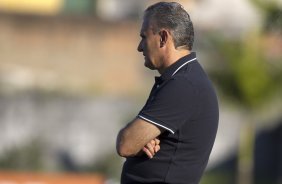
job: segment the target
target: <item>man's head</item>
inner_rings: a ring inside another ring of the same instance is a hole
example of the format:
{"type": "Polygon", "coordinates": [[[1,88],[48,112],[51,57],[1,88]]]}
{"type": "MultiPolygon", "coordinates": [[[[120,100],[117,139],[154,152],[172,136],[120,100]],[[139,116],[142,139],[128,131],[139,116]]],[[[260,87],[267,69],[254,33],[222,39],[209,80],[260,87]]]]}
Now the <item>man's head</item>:
{"type": "Polygon", "coordinates": [[[151,69],[160,69],[165,66],[161,66],[164,58],[164,53],[168,52],[172,49],[185,49],[191,51],[193,46],[194,36],[193,24],[188,14],[179,3],[173,2],[160,2],[148,7],[145,11],[144,16],[143,23],[140,35],[142,38],[138,47],[138,51],[143,53],[145,57],[145,66],[151,69]],[[166,47],[168,43],[174,47],[169,49],[166,47]]]}

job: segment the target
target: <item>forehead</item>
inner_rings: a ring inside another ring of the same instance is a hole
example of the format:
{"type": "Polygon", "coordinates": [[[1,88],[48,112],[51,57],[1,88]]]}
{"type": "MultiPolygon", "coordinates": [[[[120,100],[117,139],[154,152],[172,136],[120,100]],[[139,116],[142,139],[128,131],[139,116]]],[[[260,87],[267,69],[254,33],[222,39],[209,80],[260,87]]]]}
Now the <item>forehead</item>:
{"type": "Polygon", "coordinates": [[[141,33],[141,34],[153,29],[153,26],[151,22],[153,21],[149,21],[149,19],[145,17],[143,20],[143,21],[140,33],[141,33]]]}

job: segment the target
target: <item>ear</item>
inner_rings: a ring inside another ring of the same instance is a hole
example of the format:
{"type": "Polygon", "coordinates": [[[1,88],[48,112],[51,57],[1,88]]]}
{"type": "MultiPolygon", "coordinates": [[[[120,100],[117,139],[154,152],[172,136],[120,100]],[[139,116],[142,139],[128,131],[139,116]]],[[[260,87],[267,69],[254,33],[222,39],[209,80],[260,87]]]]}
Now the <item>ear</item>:
{"type": "Polygon", "coordinates": [[[159,32],[160,38],[160,47],[162,47],[167,43],[169,35],[169,32],[167,30],[163,29],[162,28],[159,32]]]}

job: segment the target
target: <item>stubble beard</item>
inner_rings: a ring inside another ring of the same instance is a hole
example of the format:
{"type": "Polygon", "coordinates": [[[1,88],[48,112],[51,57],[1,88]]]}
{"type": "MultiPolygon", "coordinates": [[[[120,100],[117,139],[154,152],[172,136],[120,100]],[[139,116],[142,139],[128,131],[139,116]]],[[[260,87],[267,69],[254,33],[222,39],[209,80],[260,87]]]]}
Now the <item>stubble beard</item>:
{"type": "Polygon", "coordinates": [[[144,60],[145,59],[144,65],[145,67],[150,69],[151,70],[155,70],[155,68],[150,60],[148,60],[145,56],[144,60]]]}

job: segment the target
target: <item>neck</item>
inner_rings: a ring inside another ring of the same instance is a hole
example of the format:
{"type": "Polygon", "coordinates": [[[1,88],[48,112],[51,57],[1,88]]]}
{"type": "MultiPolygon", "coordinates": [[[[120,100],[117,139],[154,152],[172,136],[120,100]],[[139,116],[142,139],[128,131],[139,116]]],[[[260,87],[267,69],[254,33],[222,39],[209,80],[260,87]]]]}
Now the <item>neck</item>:
{"type": "Polygon", "coordinates": [[[188,50],[180,47],[179,47],[174,50],[170,52],[168,51],[166,56],[164,56],[163,61],[164,59],[164,64],[162,68],[158,69],[158,71],[160,74],[164,74],[163,73],[168,67],[176,62],[181,58],[191,53],[192,52],[188,50]]]}

